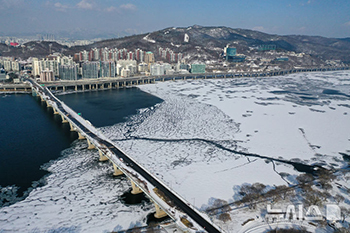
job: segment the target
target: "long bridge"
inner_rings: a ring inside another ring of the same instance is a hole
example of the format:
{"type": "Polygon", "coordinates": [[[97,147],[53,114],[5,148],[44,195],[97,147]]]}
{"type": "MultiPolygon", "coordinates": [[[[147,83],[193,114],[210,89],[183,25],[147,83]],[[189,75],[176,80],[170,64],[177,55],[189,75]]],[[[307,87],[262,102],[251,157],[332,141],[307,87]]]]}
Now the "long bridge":
{"type": "Polygon", "coordinates": [[[173,219],[179,229],[184,232],[206,232],[216,233],[224,231],[215,225],[206,214],[202,213],[165,184],[136,161],[130,156],[123,151],[109,139],[102,134],[90,123],[61,101],[45,86],[39,84],[32,79],[25,79],[31,86],[33,95],[39,96],[42,101],[46,102],[47,106],[52,108],[54,113],[60,115],[63,123],[69,123],[71,131],[75,131],[79,134],[79,139],[86,139],[88,144],[88,149],[95,149],[99,151],[100,161],[104,161],[108,160],[112,162],[114,169],[114,175],[116,176],[124,174],[130,180],[132,188],[131,194],[138,194],[142,192],[152,200],[155,206],[156,211],[154,215],[157,218],[168,216],[173,219]]]}
{"type": "MultiPolygon", "coordinates": [[[[136,76],[124,78],[105,78],[93,79],[71,80],[65,80],[49,82],[40,82],[44,85],[51,91],[79,91],[94,90],[115,89],[137,85],[151,83],[175,80],[186,80],[207,79],[230,78],[255,77],[264,77],[279,76],[297,73],[308,72],[338,71],[341,70],[349,70],[350,66],[344,66],[340,67],[316,68],[298,68],[286,70],[273,71],[255,72],[220,73],[187,74],[162,75],[160,76],[136,76]]],[[[7,92],[5,91],[30,92],[32,87],[28,84],[9,84],[0,86],[0,91],[7,92]]]]}

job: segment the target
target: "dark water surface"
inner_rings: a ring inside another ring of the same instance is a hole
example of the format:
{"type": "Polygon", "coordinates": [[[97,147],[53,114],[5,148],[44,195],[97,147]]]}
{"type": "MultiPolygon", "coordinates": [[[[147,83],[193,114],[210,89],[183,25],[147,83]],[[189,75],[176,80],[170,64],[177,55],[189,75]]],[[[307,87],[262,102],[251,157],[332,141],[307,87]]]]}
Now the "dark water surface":
{"type": "MultiPolygon", "coordinates": [[[[48,173],[40,168],[42,165],[61,156],[61,151],[69,147],[72,142],[77,138],[76,132],[70,132],[69,124],[62,124],[60,116],[54,115],[52,109],[48,109],[45,103],[42,103],[39,98],[24,94],[14,94],[12,95],[0,95],[0,187],[15,186],[20,187],[19,195],[22,195],[24,191],[31,187],[33,182],[39,180],[48,173]]],[[[150,107],[162,101],[162,100],[136,88],[123,89],[95,92],[77,93],[57,96],[69,106],[77,112],[81,112],[83,117],[88,120],[97,127],[112,125],[121,122],[125,121],[127,117],[137,113],[137,109],[150,107]]]]}
{"type": "Polygon", "coordinates": [[[142,91],[137,88],[126,88],[122,89],[101,91],[85,92],[57,96],[75,111],[82,114],[83,117],[91,122],[94,126],[98,127],[107,126],[126,121],[126,117],[128,116],[137,114],[137,109],[147,108],[161,102],[162,100],[152,95],[142,91]]]}
{"type": "Polygon", "coordinates": [[[62,150],[68,147],[75,138],[74,133],[71,133],[68,126],[60,124],[60,120],[52,115],[51,110],[46,108],[45,104],[40,102],[37,98],[30,95],[0,95],[0,186],[4,187],[15,185],[21,188],[21,192],[31,186],[32,182],[38,180],[47,173],[39,168],[41,165],[51,160],[59,157],[62,150]]]}

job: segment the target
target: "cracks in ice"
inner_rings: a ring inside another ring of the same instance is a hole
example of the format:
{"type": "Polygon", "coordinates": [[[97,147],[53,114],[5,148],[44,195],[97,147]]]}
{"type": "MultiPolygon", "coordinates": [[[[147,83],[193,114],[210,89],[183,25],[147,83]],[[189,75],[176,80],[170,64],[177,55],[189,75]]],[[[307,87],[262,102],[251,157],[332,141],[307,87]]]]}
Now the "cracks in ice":
{"type": "Polygon", "coordinates": [[[303,128],[299,128],[299,130],[307,143],[310,149],[316,154],[318,154],[315,149],[320,149],[321,147],[316,145],[312,145],[306,136],[305,130],[303,128]]]}
{"type": "Polygon", "coordinates": [[[238,151],[237,145],[235,144],[233,149],[228,148],[222,145],[217,142],[205,139],[198,138],[186,139],[172,139],[150,138],[142,137],[134,136],[133,136],[126,139],[122,139],[117,141],[139,140],[143,140],[161,142],[179,142],[198,141],[206,143],[215,146],[215,147],[228,152],[240,155],[247,157],[253,157],[268,160],[272,162],[273,161],[282,163],[290,165],[292,165],[297,171],[310,173],[314,173],[316,167],[322,168],[321,166],[317,165],[309,165],[294,161],[285,160],[277,158],[274,158],[257,154],[242,151],[238,151]]]}
{"type": "Polygon", "coordinates": [[[290,184],[291,183],[287,181],[282,174],[281,174],[276,170],[276,166],[275,161],[272,161],[273,167],[274,172],[280,176],[282,180],[284,180],[289,186],[290,184]]]}
{"type": "Polygon", "coordinates": [[[214,172],[214,173],[218,173],[225,172],[227,171],[236,169],[247,165],[256,161],[258,160],[256,159],[255,159],[251,161],[248,159],[248,162],[237,166],[222,170],[214,172]]]}

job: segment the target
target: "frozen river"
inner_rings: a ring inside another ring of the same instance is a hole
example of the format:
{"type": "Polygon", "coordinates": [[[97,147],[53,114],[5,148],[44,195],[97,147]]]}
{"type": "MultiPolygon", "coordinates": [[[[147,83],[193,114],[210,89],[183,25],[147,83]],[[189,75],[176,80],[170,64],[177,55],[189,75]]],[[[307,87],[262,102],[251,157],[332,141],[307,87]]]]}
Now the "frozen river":
{"type": "MultiPolygon", "coordinates": [[[[277,185],[292,185],[296,183],[295,177],[303,171],[295,169],[295,164],[310,166],[321,166],[328,169],[340,169],[348,167],[348,163],[345,159],[350,152],[350,71],[345,71],[334,72],[297,74],[280,77],[202,80],[168,82],[138,86],[141,90],[165,100],[151,107],[142,108],[125,122],[99,128],[102,132],[116,142],[124,150],[199,209],[203,210],[212,205],[215,199],[220,199],[230,202],[240,199],[238,191],[243,184],[263,183],[267,190],[277,185]]],[[[33,190],[26,199],[10,206],[0,209],[0,232],[30,231],[35,232],[100,232],[125,229],[134,226],[144,226],[147,214],[153,211],[153,206],[145,201],[139,205],[124,205],[119,198],[130,186],[124,178],[112,178],[112,166],[107,163],[97,163],[97,152],[86,150],[85,142],[77,141],[61,153],[62,157],[46,165],[45,169],[52,173],[47,178],[47,184],[33,190]]],[[[250,217],[248,213],[227,224],[227,229],[238,229],[243,221],[250,217]]],[[[337,182],[349,187],[348,179],[343,175],[337,182]]],[[[350,201],[346,195],[345,200],[350,201]]]]}

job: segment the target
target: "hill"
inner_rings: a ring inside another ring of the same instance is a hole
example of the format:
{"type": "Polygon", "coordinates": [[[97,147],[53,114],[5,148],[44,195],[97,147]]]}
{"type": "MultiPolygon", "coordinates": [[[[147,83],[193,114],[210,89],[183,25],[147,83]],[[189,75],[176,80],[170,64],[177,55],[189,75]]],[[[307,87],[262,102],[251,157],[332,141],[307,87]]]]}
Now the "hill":
{"type": "Polygon", "coordinates": [[[36,57],[40,58],[45,57],[50,54],[50,50],[52,53],[57,52],[66,54],[69,48],[56,42],[40,41],[32,41],[30,42],[24,44],[24,45],[17,47],[7,46],[4,44],[0,44],[0,56],[8,56],[18,58],[26,59],[30,57],[36,57]]]}
{"type": "Polygon", "coordinates": [[[350,63],[350,42],[349,38],[340,39],[315,36],[289,35],[284,36],[267,34],[258,31],[243,29],[234,29],[226,27],[205,27],[194,25],[195,26],[184,28],[169,28],[145,34],[130,36],[122,38],[99,41],[86,46],[77,46],[69,48],[54,42],[30,42],[24,45],[24,48],[16,48],[0,46],[0,55],[27,58],[32,56],[41,57],[48,55],[49,51],[49,43],[53,52],[61,52],[67,55],[72,55],[77,52],[84,50],[89,50],[94,47],[100,48],[104,47],[113,48],[123,48],[134,49],[139,48],[148,51],[153,51],[157,57],[157,51],[159,47],[172,49],[175,52],[182,52],[188,61],[216,61],[221,58],[224,47],[229,44],[237,48],[237,52],[249,56],[254,56],[257,47],[263,45],[275,45],[277,51],[288,52],[303,53],[307,54],[305,61],[310,64],[324,62],[327,60],[339,60],[346,63],[350,63]],[[188,43],[184,38],[188,37],[188,43]]]}

